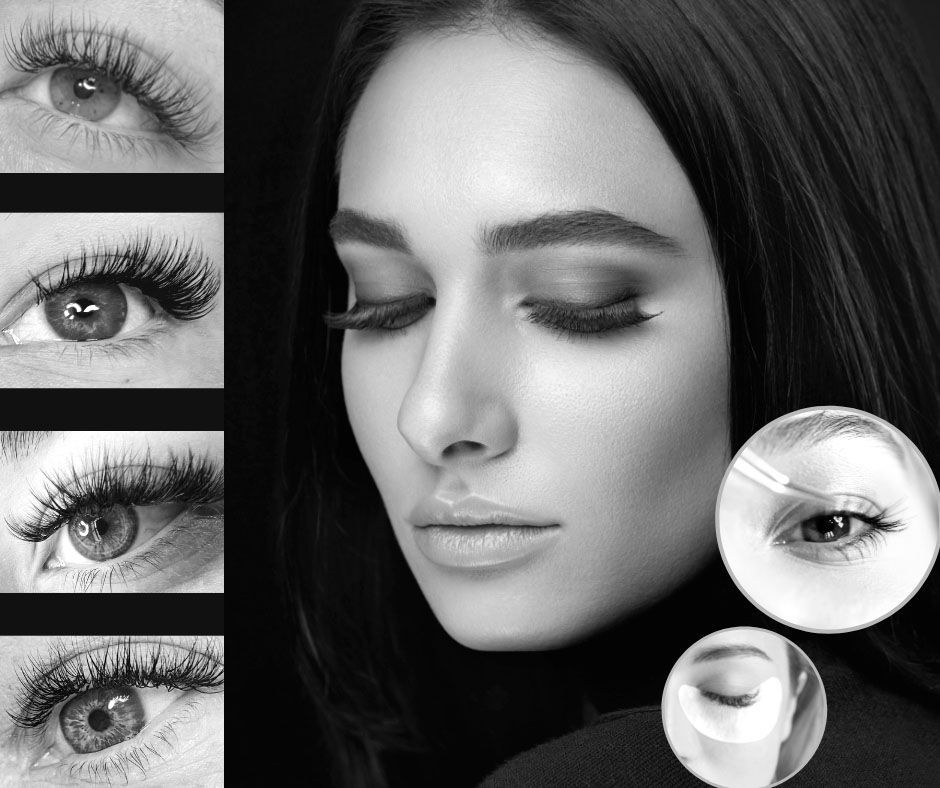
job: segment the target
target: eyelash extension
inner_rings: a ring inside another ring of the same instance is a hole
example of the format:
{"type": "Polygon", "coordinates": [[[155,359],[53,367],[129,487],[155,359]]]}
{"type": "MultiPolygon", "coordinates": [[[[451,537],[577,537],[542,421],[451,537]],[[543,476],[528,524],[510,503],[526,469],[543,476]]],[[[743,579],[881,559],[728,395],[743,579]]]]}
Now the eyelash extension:
{"type": "Polygon", "coordinates": [[[736,696],[729,696],[700,689],[701,694],[709,700],[722,705],[737,708],[747,707],[751,705],[755,702],[758,692],[736,696]]]}
{"type": "Polygon", "coordinates": [[[604,306],[572,309],[570,306],[557,303],[542,303],[530,305],[532,309],[527,318],[530,322],[572,334],[592,334],[636,326],[657,316],[662,313],[653,314],[644,312],[634,305],[636,294],[628,294],[615,302],[604,306]]]}
{"type": "Polygon", "coordinates": [[[855,518],[869,525],[872,529],[856,535],[847,543],[835,546],[842,551],[847,553],[850,549],[866,544],[872,544],[884,539],[884,534],[895,531],[901,530],[905,527],[905,523],[899,519],[890,519],[887,509],[874,515],[866,515],[844,511],[829,513],[821,516],[825,517],[832,516],[839,516],[855,518]]]}
{"type": "Polygon", "coordinates": [[[92,248],[83,247],[77,256],[68,256],[60,265],[43,274],[31,278],[36,290],[35,304],[76,285],[97,283],[132,286],[157,301],[172,317],[184,321],[197,320],[207,315],[213,308],[215,298],[221,287],[221,276],[196,242],[166,237],[157,239],[150,235],[138,235],[125,244],[110,248],[101,244],[92,248]]]}
{"type": "Polygon", "coordinates": [[[12,67],[22,73],[39,73],[49,68],[64,67],[92,69],[104,72],[157,119],[163,132],[184,147],[198,147],[214,132],[214,126],[206,122],[201,111],[202,98],[192,86],[180,83],[178,77],[171,77],[166,66],[168,56],[148,62],[141,48],[134,44],[131,31],[101,24],[84,17],[58,21],[51,11],[47,18],[40,20],[27,20],[16,35],[11,32],[6,39],[7,59],[12,67]]]}
{"type": "Polygon", "coordinates": [[[224,668],[221,654],[212,642],[195,643],[188,649],[161,642],[144,642],[127,637],[109,643],[101,648],[71,657],[60,646],[49,660],[31,658],[18,670],[19,686],[15,700],[17,711],[6,713],[19,729],[34,730],[45,724],[58,704],[87,690],[125,685],[143,688],[158,687],[187,691],[212,691],[224,686],[224,668]]]}
{"type": "Polygon", "coordinates": [[[396,331],[401,330],[418,321],[435,303],[435,299],[425,294],[419,294],[392,301],[371,303],[357,303],[344,313],[327,313],[322,317],[328,327],[339,330],[373,330],[396,331]]]}
{"type": "Polygon", "coordinates": [[[177,502],[193,505],[214,503],[224,498],[224,470],[206,457],[196,457],[190,452],[184,456],[172,455],[167,461],[153,462],[151,455],[114,457],[105,452],[94,462],[88,464],[96,470],[82,472],[74,464],[66,473],[45,476],[45,489],[39,492],[33,491],[34,503],[28,522],[7,521],[7,527],[17,539],[34,542],[45,541],[57,532],[69,519],[82,512],[99,512],[115,504],[138,506],[177,502]]]}
{"type": "MultiPolygon", "coordinates": [[[[526,317],[530,322],[572,334],[593,334],[638,325],[657,316],[662,313],[651,314],[644,312],[632,305],[636,294],[630,294],[621,297],[618,301],[604,306],[574,309],[560,303],[524,303],[531,310],[526,317]]],[[[434,299],[423,294],[400,300],[367,304],[356,303],[348,312],[324,314],[324,321],[331,328],[343,330],[371,330],[398,331],[418,321],[435,303],[434,299]]]]}

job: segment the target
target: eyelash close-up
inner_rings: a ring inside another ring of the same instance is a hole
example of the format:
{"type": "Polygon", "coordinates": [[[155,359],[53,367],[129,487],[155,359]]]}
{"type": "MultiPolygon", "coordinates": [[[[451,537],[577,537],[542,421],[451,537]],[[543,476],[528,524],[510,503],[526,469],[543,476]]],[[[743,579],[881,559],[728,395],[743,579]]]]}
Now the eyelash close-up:
{"type": "Polygon", "coordinates": [[[733,696],[709,691],[699,688],[699,690],[704,697],[709,700],[720,705],[738,708],[750,706],[755,702],[758,692],[733,696]]]}
{"type": "Polygon", "coordinates": [[[32,278],[33,293],[29,302],[21,297],[12,314],[0,326],[0,333],[17,344],[41,341],[92,341],[116,338],[140,328],[152,319],[167,316],[180,321],[196,321],[210,312],[221,285],[220,276],[204,252],[194,242],[140,235],[121,246],[84,248],[78,255],[66,257],[62,263],[32,278]],[[30,321],[30,303],[37,311],[30,321]]]}
{"type": "Polygon", "coordinates": [[[7,527],[17,539],[41,543],[64,531],[43,566],[43,571],[65,573],[77,591],[110,590],[116,580],[122,583],[162,569],[182,552],[198,555],[203,542],[217,538],[222,526],[224,491],[224,471],[208,459],[186,454],[157,462],[149,456],[100,457],[88,465],[96,470],[81,472],[76,466],[61,475],[47,475],[42,490],[32,490],[33,510],[24,517],[7,519],[7,527]]]}
{"type": "MultiPolygon", "coordinates": [[[[529,310],[525,318],[532,323],[569,334],[581,335],[603,333],[634,326],[658,316],[641,311],[636,305],[636,293],[630,292],[620,296],[613,302],[596,306],[579,306],[558,302],[525,302],[521,304],[529,310]]],[[[370,330],[393,331],[401,330],[420,320],[435,304],[435,298],[422,294],[387,302],[365,303],[358,302],[345,313],[327,313],[324,317],[325,323],[331,328],[341,330],[370,330]]]]}
{"type": "Polygon", "coordinates": [[[154,707],[155,699],[146,692],[149,688],[202,694],[224,691],[224,665],[221,650],[210,641],[183,646],[156,639],[123,637],[76,655],[60,645],[51,657],[29,659],[18,671],[19,686],[13,711],[6,712],[29,745],[39,772],[80,781],[125,782],[172,756],[178,743],[177,728],[199,714],[198,699],[190,700],[188,709],[183,698],[176,698],[173,706],[154,707]],[[51,754],[57,749],[59,758],[56,762],[51,754]]]}
{"type": "Polygon", "coordinates": [[[17,34],[11,32],[6,38],[7,59],[15,70],[24,74],[49,75],[49,84],[41,92],[51,105],[47,108],[37,104],[37,110],[44,113],[43,130],[84,142],[92,150],[113,149],[126,153],[148,145],[152,153],[162,143],[187,151],[198,151],[216,129],[205,119],[200,92],[169,70],[165,58],[154,58],[145,54],[145,49],[133,42],[130,31],[111,27],[80,17],[58,22],[51,14],[47,19],[26,21],[17,34]],[[127,128],[128,118],[123,119],[124,125],[100,125],[99,120],[120,119],[123,113],[142,128],[127,128]],[[134,101],[137,106],[125,102],[125,98],[134,101]]]}
{"type": "Polygon", "coordinates": [[[847,560],[852,557],[852,550],[857,558],[866,557],[866,550],[872,549],[889,533],[902,530],[906,525],[901,519],[892,519],[887,510],[872,514],[849,511],[834,511],[820,514],[804,519],[795,525],[787,526],[772,543],[778,546],[784,546],[801,551],[811,551],[809,557],[824,558],[829,548],[838,551],[847,560]],[[853,522],[861,524],[862,528],[853,528],[853,522]]]}

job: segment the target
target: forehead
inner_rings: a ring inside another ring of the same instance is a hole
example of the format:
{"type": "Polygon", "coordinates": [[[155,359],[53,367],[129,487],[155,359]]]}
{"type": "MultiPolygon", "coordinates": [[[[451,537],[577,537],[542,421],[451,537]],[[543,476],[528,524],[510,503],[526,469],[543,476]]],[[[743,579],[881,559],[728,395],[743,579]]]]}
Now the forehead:
{"type": "Polygon", "coordinates": [[[482,221],[551,208],[596,206],[641,219],[672,218],[674,233],[694,233],[697,227],[678,227],[695,204],[691,189],[679,165],[652,119],[623,80],[554,43],[520,34],[480,33],[410,38],[395,49],[373,75],[351,118],[340,162],[340,204],[399,218],[404,222],[434,213],[441,222],[465,210],[482,221]]]}
{"type": "Polygon", "coordinates": [[[752,647],[760,650],[779,668],[788,666],[789,660],[786,642],[768,631],[742,628],[726,631],[720,631],[712,634],[703,639],[684,655],[684,660],[690,664],[695,661],[696,657],[704,653],[717,651],[721,653],[726,649],[733,655],[737,649],[746,649],[752,647]]]}

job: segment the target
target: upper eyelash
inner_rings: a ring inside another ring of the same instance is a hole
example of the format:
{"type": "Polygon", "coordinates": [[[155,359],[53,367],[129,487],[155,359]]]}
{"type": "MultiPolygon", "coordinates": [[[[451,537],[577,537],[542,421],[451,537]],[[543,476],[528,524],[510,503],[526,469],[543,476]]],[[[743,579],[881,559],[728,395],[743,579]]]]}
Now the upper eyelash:
{"type": "Polygon", "coordinates": [[[18,710],[7,713],[15,725],[22,729],[34,729],[43,725],[57,705],[71,697],[91,689],[124,685],[139,687],[165,686],[170,689],[203,691],[216,689],[224,685],[224,669],[221,653],[211,641],[194,643],[189,649],[160,641],[146,642],[130,637],[112,641],[99,648],[71,657],[58,647],[51,659],[30,658],[18,670],[19,686],[15,701],[18,710]]]}
{"type": "Polygon", "coordinates": [[[196,320],[208,314],[221,287],[220,275],[205,253],[196,242],[167,237],[158,239],[150,235],[139,235],[124,244],[109,248],[103,245],[90,248],[83,247],[77,255],[69,256],[59,265],[44,274],[31,277],[36,289],[35,304],[76,284],[104,283],[130,285],[156,300],[168,313],[179,320],[196,320]],[[52,271],[59,272],[54,280],[52,271]]]}
{"type": "Polygon", "coordinates": [[[17,33],[10,32],[6,38],[7,60],[13,68],[22,73],[36,73],[54,67],[92,68],[105,72],[157,119],[163,132],[184,146],[198,146],[214,132],[214,126],[207,122],[201,109],[202,98],[194,88],[167,74],[167,56],[147,62],[140,48],[134,44],[131,31],[101,24],[85,17],[57,20],[51,11],[47,18],[40,20],[27,20],[17,33]]]}
{"type": "MultiPolygon", "coordinates": [[[[575,309],[568,305],[557,302],[524,303],[531,310],[526,317],[530,322],[574,334],[588,334],[637,325],[659,315],[645,312],[629,305],[637,296],[633,292],[623,295],[613,302],[602,306],[575,309]]],[[[416,312],[415,306],[421,305],[428,310],[435,302],[433,298],[424,294],[400,300],[367,304],[357,303],[345,313],[326,313],[323,319],[329,327],[342,330],[357,330],[377,328],[388,331],[400,330],[420,319],[420,314],[407,323],[399,324],[402,319],[416,312]]]]}
{"type": "Polygon", "coordinates": [[[207,457],[197,457],[190,452],[183,456],[173,455],[159,463],[152,461],[149,451],[143,456],[112,457],[106,452],[90,464],[95,470],[83,473],[74,465],[65,473],[45,476],[45,488],[40,492],[33,491],[34,505],[28,522],[7,521],[7,527],[16,538],[36,542],[43,541],[55,534],[69,518],[82,511],[99,511],[115,504],[143,506],[178,501],[196,505],[216,502],[224,497],[224,470],[207,457]]]}
{"type": "Polygon", "coordinates": [[[527,315],[529,322],[574,334],[590,334],[634,326],[656,317],[659,313],[653,314],[645,312],[631,305],[637,295],[626,295],[616,302],[597,307],[581,308],[573,309],[567,305],[549,302],[529,305],[534,310],[527,315]]]}
{"type": "Polygon", "coordinates": [[[735,696],[729,696],[700,689],[701,694],[708,699],[723,705],[738,708],[744,707],[752,705],[757,696],[757,692],[735,696]]]}
{"type": "Polygon", "coordinates": [[[404,298],[385,302],[365,303],[356,302],[352,308],[343,313],[327,313],[322,317],[328,327],[340,330],[361,330],[379,328],[388,331],[400,330],[417,321],[423,315],[422,308],[426,311],[435,305],[435,299],[425,294],[417,294],[404,298]],[[400,325],[396,322],[420,311],[415,319],[400,325]]]}

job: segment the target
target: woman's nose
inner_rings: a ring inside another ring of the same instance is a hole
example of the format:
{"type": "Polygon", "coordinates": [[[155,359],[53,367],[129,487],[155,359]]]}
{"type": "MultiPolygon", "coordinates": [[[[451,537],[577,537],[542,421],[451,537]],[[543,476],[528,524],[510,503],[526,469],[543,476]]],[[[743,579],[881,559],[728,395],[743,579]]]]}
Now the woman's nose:
{"type": "MultiPolygon", "coordinates": [[[[518,426],[511,402],[508,353],[504,342],[500,343],[493,326],[480,321],[438,319],[432,323],[419,367],[399,410],[398,429],[415,452],[428,464],[443,466],[467,462],[480,462],[500,456],[512,450],[516,443],[518,426]]],[[[432,319],[444,317],[436,314],[432,319]]]]}

